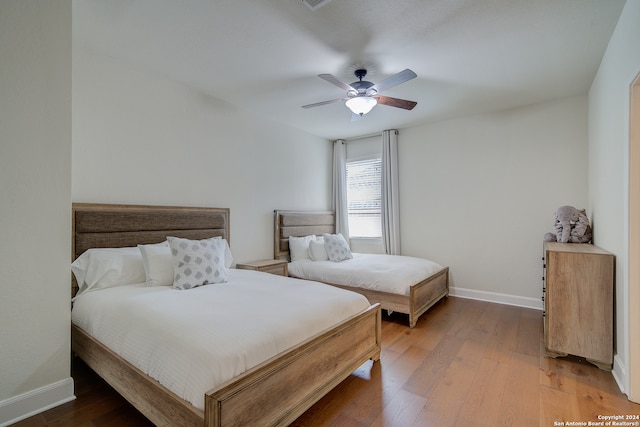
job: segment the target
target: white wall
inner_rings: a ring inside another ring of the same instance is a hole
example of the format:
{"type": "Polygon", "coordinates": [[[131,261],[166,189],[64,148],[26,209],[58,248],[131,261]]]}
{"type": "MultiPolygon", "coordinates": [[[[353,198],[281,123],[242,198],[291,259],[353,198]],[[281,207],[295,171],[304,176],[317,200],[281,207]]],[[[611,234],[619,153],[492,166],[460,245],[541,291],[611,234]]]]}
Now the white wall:
{"type": "Polygon", "coordinates": [[[70,260],[71,100],[71,0],[5,0],[0,3],[0,180],[0,232],[3,242],[0,246],[0,370],[0,425],[73,398],[73,382],[70,377],[70,260]]]}
{"type": "Polygon", "coordinates": [[[74,202],[128,203],[227,207],[231,209],[231,246],[236,262],[273,257],[273,209],[326,209],[330,206],[332,145],[329,141],[249,115],[224,102],[137,66],[74,48],[73,67],[73,156],[72,197],[74,202]]]}
{"type": "Polygon", "coordinates": [[[544,233],[553,231],[554,215],[557,208],[564,204],[586,209],[587,196],[587,97],[581,96],[521,108],[423,125],[400,130],[399,139],[401,225],[402,254],[429,258],[449,267],[453,294],[541,308],[542,244],[544,233]]]}
{"type": "MultiPolygon", "coordinates": [[[[597,225],[594,229],[594,240],[596,244],[616,255],[616,354],[614,362],[614,374],[624,392],[628,391],[628,369],[631,362],[634,370],[640,369],[640,359],[629,360],[628,347],[629,334],[628,317],[630,309],[639,310],[637,306],[629,307],[628,300],[628,162],[629,124],[629,94],[631,83],[640,71],[640,1],[631,0],[626,3],[589,93],[589,202],[597,225]]],[[[640,398],[640,391],[636,391],[636,400],[640,398]]]]}

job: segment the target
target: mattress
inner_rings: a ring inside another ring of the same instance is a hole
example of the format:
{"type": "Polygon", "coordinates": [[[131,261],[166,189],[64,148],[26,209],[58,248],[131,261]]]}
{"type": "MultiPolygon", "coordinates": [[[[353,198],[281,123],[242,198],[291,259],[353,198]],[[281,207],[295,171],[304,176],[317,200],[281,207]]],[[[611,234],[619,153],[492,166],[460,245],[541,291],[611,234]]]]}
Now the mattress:
{"type": "Polygon", "coordinates": [[[368,254],[354,253],[352,259],[339,262],[325,261],[314,261],[307,259],[290,262],[288,266],[289,275],[300,278],[339,285],[362,288],[401,295],[409,295],[411,286],[420,282],[444,268],[444,267],[430,260],[405,256],[378,254],[368,254]]]}
{"type": "Polygon", "coordinates": [[[211,389],[320,332],[368,308],[369,302],[361,295],[322,284],[254,271],[233,269],[228,271],[228,282],[204,286],[185,291],[166,286],[150,287],[142,284],[114,287],[84,294],[75,299],[72,311],[72,322],[126,360],[199,409],[204,411],[204,394],[211,389]]]}

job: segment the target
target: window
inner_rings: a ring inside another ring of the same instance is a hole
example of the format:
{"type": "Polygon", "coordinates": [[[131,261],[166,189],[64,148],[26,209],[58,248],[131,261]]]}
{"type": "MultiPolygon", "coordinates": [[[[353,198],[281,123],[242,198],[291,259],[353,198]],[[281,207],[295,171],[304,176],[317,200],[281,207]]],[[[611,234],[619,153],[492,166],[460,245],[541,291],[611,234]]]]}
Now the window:
{"type": "Polygon", "coordinates": [[[350,237],[378,238],[382,237],[381,216],[381,158],[346,162],[347,198],[348,220],[350,237]]]}

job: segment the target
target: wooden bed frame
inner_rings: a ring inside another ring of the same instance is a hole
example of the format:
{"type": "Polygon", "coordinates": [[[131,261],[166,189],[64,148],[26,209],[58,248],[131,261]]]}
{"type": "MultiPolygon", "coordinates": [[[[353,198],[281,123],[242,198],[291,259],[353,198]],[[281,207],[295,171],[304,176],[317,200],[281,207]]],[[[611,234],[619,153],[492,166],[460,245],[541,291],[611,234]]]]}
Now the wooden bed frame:
{"type": "MultiPolygon", "coordinates": [[[[383,309],[409,314],[409,327],[414,328],[420,316],[441,299],[449,295],[449,268],[445,267],[438,272],[411,286],[409,295],[402,295],[331,283],[327,284],[360,293],[366,297],[371,304],[380,303],[383,309]]],[[[335,213],[331,211],[308,211],[274,210],[274,259],[290,259],[288,240],[290,236],[299,237],[313,234],[318,235],[335,232],[335,213]]]]}
{"type": "MultiPolygon", "coordinates": [[[[157,426],[241,426],[254,425],[285,426],[291,423],[328,392],[369,359],[379,360],[381,347],[381,310],[379,305],[373,305],[366,310],[255,367],[206,393],[204,412],[194,407],[133,366],[79,328],[72,325],[72,348],[74,353],[81,358],[116,390],[157,426]]],[[[161,242],[169,235],[196,239],[219,236],[229,239],[229,209],[120,205],[73,204],[73,217],[72,255],[74,259],[87,249],[98,247],[118,247],[161,242]]]]}

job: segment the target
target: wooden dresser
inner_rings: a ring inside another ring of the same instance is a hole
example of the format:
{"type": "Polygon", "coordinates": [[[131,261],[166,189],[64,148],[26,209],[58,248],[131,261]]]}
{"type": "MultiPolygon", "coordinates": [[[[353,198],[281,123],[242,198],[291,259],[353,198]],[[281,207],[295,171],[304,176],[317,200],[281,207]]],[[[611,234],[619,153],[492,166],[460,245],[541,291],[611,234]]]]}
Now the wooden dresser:
{"type": "Polygon", "coordinates": [[[548,357],[565,356],[569,354],[583,357],[603,370],[611,370],[613,362],[613,298],[614,276],[614,255],[591,244],[544,242],[544,272],[543,283],[545,349],[548,357]]]}

